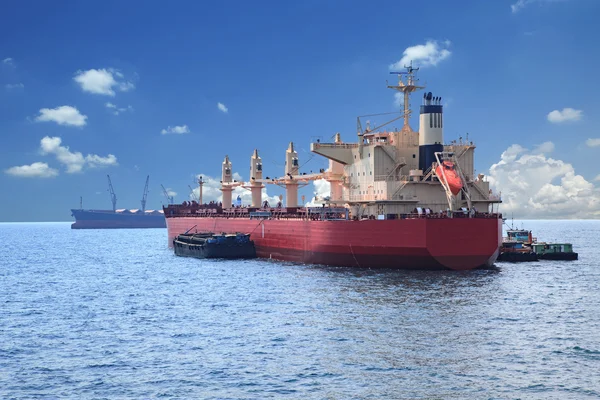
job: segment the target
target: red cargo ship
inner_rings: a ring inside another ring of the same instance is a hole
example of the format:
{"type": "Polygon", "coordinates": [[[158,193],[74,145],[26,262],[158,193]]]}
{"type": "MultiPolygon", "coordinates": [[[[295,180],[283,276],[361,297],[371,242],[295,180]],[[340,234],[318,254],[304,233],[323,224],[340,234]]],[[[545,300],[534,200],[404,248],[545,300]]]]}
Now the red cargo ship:
{"type": "Polygon", "coordinates": [[[298,155],[291,142],[286,152],[285,177],[273,179],[262,177],[262,162],[256,149],[252,155],[249,182],[237,182],[232,179],[231,163],[226,155],[222,167],[222,202],[202,204],[202,180],[200,180],[200,201],[164,207],[170,246],[175,235],[187,232],[203,232],[250,233],[259,257],[298,262],[348,267],[467,270],[493,264],[498,256],[502,241],[502,216],[494,211],[494,205],[501,202],[499,196],[493,195],[483,175],[474,176],[474,143],[460,139],[444,146],[441,98],[425,93],[421,107],[419,132],[413,131],[409,124],[409,95],[420,88],[413,73],[418,70],[408,66],[407,72],[398,73],[398,86],[387,86],[404,94],[404,113],[394,120],[404,117],[404,127],[399,131],[376,131],[382,127],[362,129],[361,116],[358,120],[358,143],[343,143],[338,132],[334,143],[311,143],[311,151],[329,158],[329,168],[316,174],[304,174],[299,171],[298,155]],[[298,188],[318,179],[324,179],[331,184],[330,196],[321,199],[319,207],[304,207],[297,204],[298,188]],[[262,201],[262,189],[267,182],[286,187],[286,205],[279,204],[275,208],[262,201]],[[237,187],[247,188],[252,194],[252,205],[245,207],[232,205],[232,192],[237,187]]]}

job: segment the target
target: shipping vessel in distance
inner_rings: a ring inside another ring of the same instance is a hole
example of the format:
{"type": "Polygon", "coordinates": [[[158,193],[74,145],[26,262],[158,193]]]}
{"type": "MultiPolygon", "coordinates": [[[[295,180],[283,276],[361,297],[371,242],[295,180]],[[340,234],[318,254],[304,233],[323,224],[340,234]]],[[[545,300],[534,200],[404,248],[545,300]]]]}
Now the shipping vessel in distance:
{"type": "Polygon", "coordinates": [[[104,229],[127,228],[164,228],[166,225],[163,210],[146,210],[146,201],[148,192],[149,176],[147,177],[141,202],[141,209],[117,209],[117,198],[113,188],[110,176],[107,175],[109,188],[112,204],[112,210],[84,210],[80,204],[80,209],[71,209],[72,216],[75,218],[75,222],[71,225],[71,229],[104,229]]]}
{"type": "Polygon", "coordinates": [[[373,118],[373,114],[357,118],[357,142],[343,142],[339,133],[334,134],[334,143],[311,142],[311,151],[329,159],[328,170],[307,174],[300,171],[298,154],[291,142],[286,152],[285,176],[277,178],[263,177],[262,162],[256,149],[251,157],[248,182],[232,180],[232,164],[227,155],[222,165],[222,202],[207,204],[195,201],[163,207],[168,229],[168,241],[170,245],[176,236],[185,232],[204,232],[249,233],[255,245],[258,257],[306,263],[347,267],[468,270],[493,264],[498,256],[502,241],[502,217],[493,207],[502,201],[499,195],[493,194],[483,174],[475,176],[474,163],[475,144],[467,138],[445,144],[443,134],[444,121],[442,99],[425,92],[420,109],[419,130],[414,132],[410,125],[410,94],[421,89],[415,76],[417,69],[410,66],[403,72],[395,72],[399,83],[387,87],[404,94],[404,109],[399,116],[384,124],[372,128],[367,120],[364,130],[361,118],[373,118]],[[319,207],[298,205],[298,188],[321,178],[330,183],[330,195],[323,198],[319,207]],[[260,197],[264,184],[276,184],[285,188],[285,204],[270,205],[260,197]],[[238,186],[251,191],[252,204],[246,208],[232,205],[232,192],[238,186]],[[379,130],[390,123],[403,118],[403,127],[399,130],[379,130]]]}

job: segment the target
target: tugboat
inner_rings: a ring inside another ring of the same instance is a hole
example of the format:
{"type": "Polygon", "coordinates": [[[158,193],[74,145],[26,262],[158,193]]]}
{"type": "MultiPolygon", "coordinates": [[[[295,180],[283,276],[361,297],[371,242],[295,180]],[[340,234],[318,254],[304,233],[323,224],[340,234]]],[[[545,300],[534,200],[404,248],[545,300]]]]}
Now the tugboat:
{"type": "Polygon", "coordinates": [[[531,231],[522,229],[511,229],[506,231],[508,236],[504,238],[498,259],[498,261],[521,262],[544,260],[578,260],[578,253],[573,252],[572,244],[568,243],[554,243],[538,242],[537,238],[533,237],[531,231]]]}
{"type": "Polygon", "coordinates": [[[245,234],[239,233],[233,234],[195,233],[191,234],[185,233],[177,236],[173,241],[174,252],[177,256],[201,258],[247,259],[256,257],[256,251],[254,246],[254,242],[250,239],[250,234],[245,234]]]}

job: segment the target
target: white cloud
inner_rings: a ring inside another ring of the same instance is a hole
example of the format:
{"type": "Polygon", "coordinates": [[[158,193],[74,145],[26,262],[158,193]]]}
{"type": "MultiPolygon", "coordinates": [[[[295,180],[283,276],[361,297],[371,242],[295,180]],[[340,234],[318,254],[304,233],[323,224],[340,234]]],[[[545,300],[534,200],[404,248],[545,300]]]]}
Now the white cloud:
{"type": "Polygon", "coordinates": [[[177,196],[177,192],[174,191],[169,188],[167,188],[166,191],[167,191],[167,195],[171,197],[175,197],[177,196]]]}
{"type": "Polygon", "coordinates": [[[8,57],[8,58],[3,59],[3,64],[9,65],[13,66],[14,65],[14,61],[13,58],[8,57]]]}
{"type": "Polygon", "coordinates": [[[559,123],[567,121],[577,121],[581,119],[583,115],[583,111],[579,110],[576,110],[572,108],[564,108],[562,111],[556,110],[550,112],[547,116],[548,121],[552,123],[559,123]]]}
{"type": "Polygon", "coordinates": [[[114,166],[119,165],[115,156],[111,154],[105,157],[103,157],[93,154],[88,154],[85,159],[90,167],[95,167],[114,166]]]}
{"type": "Polygon", "coordinates": [[[314,190],[314,197],[310,201],[305,204],[306,207],[311,207],[320,206],[325,198],[330,196],[330,192],[331,184],[327,181],[323,179],[313,181],[314,190]]]}
{"type": "Polygon", "coordinates": [[[5,88],[9,90],[18,89],[22,89],[24,88],[24,84],[22,83],[17,83],[15,84],[5,84],[5,88]]]}
{"type": "Polygon", "coordinates": [[[105,102],[105,107],[109,109],[114,115],[118,115],[123,112],[129,111],[133,111],[133,108],[130,104],[126,107],[119,107],[113,103],[107,102],[106,104],[105,102]]]}
{"type": "Polygon", "coordinates": [[[450,41],[439,42],[437,41],[429,40],[424,44],[416,45],[405,49],[403,53],[403,57],[397,62],[388,66],[392,70],[402,70],[406,66],[413,62],[415,66],[420,66],[424,67],[431,66],[435,66],[440,62],[449,57],[452,53],[448,49],[451,44],[450,41]]]}
{"type": "Polygon", "coordinates": [[[185,134],[190,133],[190,131],[187,125],[182,125],[184,126],[176,126],[172,127],[170,126],[169,125],[167,129],[162,129],[161,134],[165,135],[166,134],[185,134]]]}
{"type": "Polygon", "coordinates": [[[46,108],[40,109],[40,115],[36,117],[36,121],[42,122],[47,121],[53,121],[61,125],[79,126],[80,127],[86,125],[87,116],[83,115],[79,112],[77,108],[70,106],[61,106],[54,109],[50,109],[46,108]]]}
{"type": "Polygon", "coordinates": [[[565,1],[563,0],[518,0],[518,1],[510,6],[511,8],[512,13],[516,13],[520,11],[522,9],[531,4],[537,3],[540,5],[548,3],[552,3],[560,1],[565,1]]]}
{"type": "MultiPolygon", "coordinates": [[[[490,167],[489,180],[492,188],[501,192],[503,202],[500,207],[505,216],[514,214],[515,218],[595,218],[600,217],[600,190],[581,176],[576,174],[572,165],[563,161],[550,158],[543,154],[530,151],[516,144],[509,147],[501,156],[501,160],[490,167]]],[[[546,142],[538,147],[551,148],[546,142]]]]}
{"type": "Polygon", "coordinates": [[[133,83],[128,81],[124,81],[124,75],[117,70],[110,68],[106,69],[92,69],[85,71],[78,71],[73,79],[79,84],[83,91],[91,93],[111,96],[115,96],[115,89],[125,92],[134,89],[135,87],[133,83]]]}
{"type": "Polygon", "coordinates": [[[554,151],[555,147],[554,143],[549,141],[543,143],[536,146],[533,151],[534,154],[548,154],[554,151]]]}
{"type": "Polygon", "coordinates": [[[6,173],[13,176],[30,178],[32,177],[49,178],[54,177],[58,175],[58,171],[55,169],[49,167],[47,163],[36,162],[30,165],[16,166],[7,169],[5,172],[6,173]]]}
{"type": "Polygon", "coordinates": [[[600,174],[598,175],[594,178],[594,181],[600,181],[600,174]]]}
{"type": "Polygon", "coordinates": [[[600,138],[588,138],[585,143],[589,147],[595,147],[600,146],[600,138]]]}
{"type": "MultiPolygon", "coordinates": [[[[221,185],[220,178],[216,178],[202,174],[196,175],[196,181],[202,175],[204,183],[203,186],[203,202],[207,203],[211,201],[222,202],[222,193],[220,190],[221,185]]],[[[242,205],[247,206],[251,205],[251,192],[248,190],[237,186],[232,193],[232,200],[234,203],[239,195],[242,200],[242,205]]],[[[268,185],[262,189],[262,201],[267,200],[271,206],[275,206],[279,200],[279,196],[270,196],[267,191],[268,185]]],[[[243,180],[239,173],[235,172],[233,175],[233,179],[239,182],[243,180]]],[[[195,187],[192,191],[197,198],[199,195],[199,188],[195,187]]],[[[189,198],[192,199],[191,193],[189,198]]]]}
{"type": "Polygon", "coordinates": [[[45,155],[48,154],[52,154],[56,156],[57,161],[66,166],[66,173],[74,173],[81,172],[86,165],[93,168],[107,166],[114,166],[118,165],[117,159],[114,155],[110,154],[106,157],[102,157],[94,154],[88,154],[85,158],[81,152],[71,152],[68,146],[61,146],[62,141],[60,137],[51,137],[45,136],[40,143],[41,153],[45,155]]]}
{"type": "Polygon", "coordinates": [[[224,104],[219,102],[218,104],[217,102],[217,108],[224,113],[228,113],[228,109],[224,104]]]}

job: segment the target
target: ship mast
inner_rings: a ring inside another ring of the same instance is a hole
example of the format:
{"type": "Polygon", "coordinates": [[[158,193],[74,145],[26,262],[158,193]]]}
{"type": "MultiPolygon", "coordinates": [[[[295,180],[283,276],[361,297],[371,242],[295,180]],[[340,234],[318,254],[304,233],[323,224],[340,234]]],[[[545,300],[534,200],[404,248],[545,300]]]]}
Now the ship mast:
{"type": "Polygon", "coordinates": [[[410,95],[411,93],[424,88],[424,86],[417,86],[418,79],[415,78],[414,73],[420,69],[418,68],[412,68],[412,60],[410,65],[405,67],[407,71],[405,72],[390,72],[390,74],[398,75],[398,86],[388,85],[387,88],[394,89],[404,94],[404,125],[402,129],[404,131],[406,130],[411,131],[409,123],[411,113],[410,104],[410,95]],[[403,79],[403,75],[406,75],[406,83],[403,79]]]}
{"type": "Polygon", "coordinates": [[[203,203],[203,185],[204,183],[203,178],[201,175],[198,180],[199,188],[199,204],[202,205],[203,203]]]}

